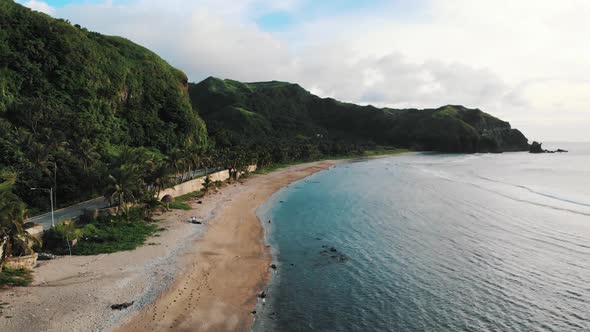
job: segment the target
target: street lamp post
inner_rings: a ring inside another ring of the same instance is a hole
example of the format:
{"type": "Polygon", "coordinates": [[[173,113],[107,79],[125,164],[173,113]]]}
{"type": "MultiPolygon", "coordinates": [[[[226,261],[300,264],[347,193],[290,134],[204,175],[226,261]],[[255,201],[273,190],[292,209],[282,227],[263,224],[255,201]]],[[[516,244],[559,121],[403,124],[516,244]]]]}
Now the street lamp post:
{"type": "Polygon", "coordinates": [[[53,192],[54,196],[54,203],[57,207],[57,163],[55,162],[53,162],[54,166],[54,187],[52,188],[55,188],[53,192]]]}
{"type": "Polygon", "coordinates": [[[45,191],[50,193],[51,212],[51,217],[52,229],[55,225],[54,218],[54,205],[53,188],[48,188],[50,189],[44,188],[31,188],[31,190],[38,190],[45,191]]]}

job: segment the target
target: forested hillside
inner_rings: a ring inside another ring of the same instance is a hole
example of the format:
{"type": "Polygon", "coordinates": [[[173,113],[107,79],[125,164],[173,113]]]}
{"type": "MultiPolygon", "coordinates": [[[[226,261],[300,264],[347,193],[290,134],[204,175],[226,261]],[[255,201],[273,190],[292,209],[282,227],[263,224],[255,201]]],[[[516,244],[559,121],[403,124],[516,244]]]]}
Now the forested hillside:
{"type": "Polygon", "coordinates": [[[154,53],[123,38],[102,35],[31,10],[8,0],[0,0],[0,166],[14,168],[18,175],[16,193],[30,204],[47,208],[47,199],[42,193],[29,191],[31,187],[52,187],[55,174],[60,181],[57,187],[59,202],[66,203],[102,193],[102,186],[111,172],[108,165],[127,147],[146,147],[152,155],[168,154],[173,150],[196,151],[207,144],[207,135],[204,123],[192,109],[187,92],[187,76],[169,65],[154,53]]]}
{"type": "Polygon", "coordinates": [[[423,150],[431,150],[447,152],[494,152],[526,150],[528,146],[527,140],[521,132],[511,128],[509,124],[477,109],[470,109],[460,106],[447,106],[436,109],[417,110],[413,109],[381,109],[370,106],[360,106],[331,99],[323,99],[311,94],[298,85],[280,82],[245,83],[229,80],[223,80],[211,77],[198,84],[190,84],[189,89],[193,107],[198,108],[207,124],[210,134],[219,146],[255,145],[269,149],[275,153],[285,153],[284,149],[305,147],[306,153],[338,154],[373,147],[377,144],[423,150]]]}
{"type": "Polygon", "coordinates": [[[527,139],[508,124],[481,111],[452,106],[426,110],[397,110],[355,105],[317,97],[296,84],[277,82],[249,83],[209,78],[198,84],[187,84],[187,76],[150,51],[123,38],[102,35],[24,7],[10,0],[0,0],[0,170],[17,176],[13,191],[31,207],[48,210],[47,194],[30,188],[57,188],[57,203],[62,206],[99,195],[130,201],[153,198],[153,192],[178,180],[180,175],[201,167],[223,167],[236,171],[254,162],[261,166],[278,163],[357,153],[380,146],[451,152],[499,152],[528,149],[527,139]]]}

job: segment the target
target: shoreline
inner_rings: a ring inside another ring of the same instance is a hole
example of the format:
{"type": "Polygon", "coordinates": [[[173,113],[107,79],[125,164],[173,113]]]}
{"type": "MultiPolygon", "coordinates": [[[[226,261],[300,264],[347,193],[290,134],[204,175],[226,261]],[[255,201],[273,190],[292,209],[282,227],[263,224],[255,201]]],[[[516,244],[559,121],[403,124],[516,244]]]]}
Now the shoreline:
{"type": "Polygon", "coordinates": [[[183,264],[189,268],[176,278],[172,286],[159,295],[158,299],[133,315],[116,327],[117,331],[173,330],[182,331],[250,331],[254,318],[251,312],[257,306],[257,296],[266,286],[271,276],[270,266],[272,258],[270,250],[265,243],[263,225],[256,212],[273,194],[292,183],[338,164],[342,160],[328,160],[290,166],[264,175],[254,175],[245,181],[241,191],[232,197],[231,201],[212,221],[205,235],[197,243],[199,247],[194,255],[185,258],[183,264]]]}
{"type": "MultiPolygon", "coordinates": [[[[275,193],[297,181],[351,159],[317,161],[287,166],[264,174],[253,174],[247,179],[238,181],[210,193],[201,199],[202,203],[191,202],[192,210],[174,210],[162,214],[159,225],[163,231],[147,240],[145,245],[134,250],[93,256],[63,256],[51,261],[42,261],[34,271],[35,280],[31,286],[0,290],[0,302],[9,303],[0,308],[0,330],[12,331],[31,330],[60,331],[66,326],[70,329],[80,331],[112,330],[119,331],[167,330],[182,331],[249,331],[253,325],[255,316],[251,313],[257,306],[259,292],[267,288],[272,275],[270,267],[272,258],[271,248],[267,247],[263,225],[256,212],[275,193]],[[121,311],[111,310],[110,305],[133,301],[134,305],[121,311]],[[184,222],[194,215],[204,220],[204,225],[197,226],[184,222]]],[[[367,157],[372,158],[389,157],[385,155],[367,157]]]]}

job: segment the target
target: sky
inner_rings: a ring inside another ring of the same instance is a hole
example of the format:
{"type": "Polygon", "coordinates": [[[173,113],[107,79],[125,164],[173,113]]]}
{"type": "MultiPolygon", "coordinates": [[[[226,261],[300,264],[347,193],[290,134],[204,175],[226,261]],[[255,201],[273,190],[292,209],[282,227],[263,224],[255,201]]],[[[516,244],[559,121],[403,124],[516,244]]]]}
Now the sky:
{"type": "Polygon", "coordinates": [[[590,30],[590,1],[584,0],[277,0],[270,1],[253,0],[18,0],[24,5],[104,34],[123,36],[156,52],[171,64],[187,73],[190,81],[197,82],[209,76],[234,79],[247,82],[273,80],[293,82],[322,97],[332,97],[343,101],[399,108],[428,108],[454,104],[481,109],[511,123],[531,140],[550,141],[590,141],[590,41],[584,34],[590,30]]]}

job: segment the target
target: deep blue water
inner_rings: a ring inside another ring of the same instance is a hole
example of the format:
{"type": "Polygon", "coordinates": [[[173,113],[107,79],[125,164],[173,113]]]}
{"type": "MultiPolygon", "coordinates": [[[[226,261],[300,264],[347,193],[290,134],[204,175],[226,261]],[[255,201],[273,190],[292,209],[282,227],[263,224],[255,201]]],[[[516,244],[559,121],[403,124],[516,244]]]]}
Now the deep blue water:
{"type": "Polygon", "coordinates": [[[273,196],[258,212],[263,220],[272,219],[272,224],[264,223],[278,268],[267,291],[269,295],[255,323],[256,331],[590,331],[590,145],[561,145],[572,150],[570,154],[538,155],[522,153],[455,155],[413,153],[400,156],[344,163],[291,185],[273,196]]]}

